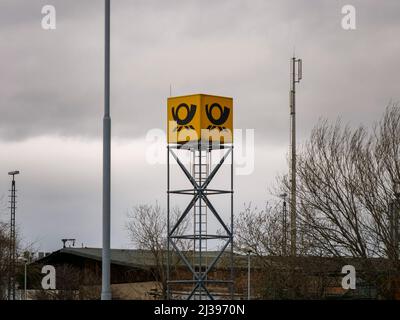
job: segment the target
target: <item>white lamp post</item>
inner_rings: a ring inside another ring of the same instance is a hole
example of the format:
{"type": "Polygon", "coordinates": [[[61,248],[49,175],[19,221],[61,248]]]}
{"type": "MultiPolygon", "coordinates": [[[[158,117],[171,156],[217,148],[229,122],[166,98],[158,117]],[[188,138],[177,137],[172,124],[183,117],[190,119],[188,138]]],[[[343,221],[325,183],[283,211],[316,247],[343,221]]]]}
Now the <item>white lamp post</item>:
{"type": "Polygon", "coordinates": [[[248,290],[247,295],[248,295],[247,299],[250,300],[251,300],[251,255],[252,251],[251,249],[247,249],[248,259],[248,290]]]}
{"type": "Polygon", "coordinates": [[[18,260],[22,262],[24,262],[24,300],[27,300],[27,267],[28,259],[27,259],[23,257],[19,257],[18,260]]]}

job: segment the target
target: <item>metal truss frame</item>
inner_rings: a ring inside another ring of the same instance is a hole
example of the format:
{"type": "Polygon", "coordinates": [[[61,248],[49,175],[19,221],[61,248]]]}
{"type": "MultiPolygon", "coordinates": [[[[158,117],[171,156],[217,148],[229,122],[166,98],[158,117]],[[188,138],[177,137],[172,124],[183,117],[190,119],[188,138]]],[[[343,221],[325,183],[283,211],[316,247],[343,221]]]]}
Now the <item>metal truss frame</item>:
{"type": "MultiPolygon", "coordinates": [[[[167,295],[170,300],[172,296],[171,285],[182,284],[193,284],[192,290],[187,297],[187,300],[191,300],[199,290],[205,292],[204,298],[211,300],[215,299],[213,295],[206,286],[209,284],[225,284],[229,286],[230,298],[233,299],[234,290],[233,279],[233,174],[233,145],[219,145],[196,143],[194,144],[171,144],[167,145],[167,228],[168,232],[167,239],[167,295]],[[198,234],[180,235],[176,233],[180,225],[189,214],[198,200],[203,201],[221,226],[225,234],[198,234]],[[222,149],[226,150],[220,160],[212,170],[204,182],[198,183],[195,178],[184,165],[175,150],[181,150],[205,152],[209,152],[222,149]],[[201,241],[206,241],[212,239],[225,240],[223,246],[218,250],[216,255],[209,264],[205,265],[205,270],[202,269],[202,255],[201,248],[199,253],[200,265],[199,271],[195,267],[178,247],[177,242],[180,239],[200,241],[200,249],[201,247],[201,241]],[[192,189],[170,190],[170,166],[171,164],[170,155],[175,160],[193,187],[192,189]],[[226,160],[229,156],[231,157],[230,180],[230,190],[208,189],[210,183],[226,160]],[[191,280],[171,280],[170,268],[171,254],[174,251],[183,262],[193,276],[191,280]],[[209,199],[210,195],[220,195],[223,194],[230,194],[230,226],[225,223],[209,199]],[[186,208],[180,215],[177,221],[171,224],[170,215],[170,194],[181,195],[190,195],[192,198],[186,208]],[[229,263],[230,275],[228,280],[207,279],[207,276],[216,265],[222,256],[229,249],[229,263]]],[[[201,293],[199,299],[203,298],[201,293]]]]}

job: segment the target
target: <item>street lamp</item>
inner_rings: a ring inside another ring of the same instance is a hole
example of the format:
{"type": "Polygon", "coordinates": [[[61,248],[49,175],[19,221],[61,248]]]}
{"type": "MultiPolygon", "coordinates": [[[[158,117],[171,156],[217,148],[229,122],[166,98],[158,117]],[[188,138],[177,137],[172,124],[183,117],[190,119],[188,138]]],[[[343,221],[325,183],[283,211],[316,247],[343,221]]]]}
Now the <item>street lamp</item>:
{"type": "Polygon", "coordinates": [[[103,180],[102,225],[102,283],[101,300],[111,300],[112,296],[111,292],[110,277],[110,231],[111,209],[111,128],[110,105],[110,0],[105,0],[105,86],[104,105],[103,128],[103,180]]]}
{"type": "Polygon", "coordinates": [[[252,251],[249,247],[247,250],[248,260],[248,288],[247,292],[248,290],[247,295],[248,295],[247,300],[250,300],[251,298],[251,259],[250,259],[252,251]]]}
{"type": "Polygon", "coordinates": [[[286,193],[284,193],[279,195],[280,198],[283,199],[282,218],[282,253],[285,257],[286,256],[287,242],[287,206],[286,201],[288,194],[286,193]]]}
{"type": "Polygon", "coordinates": [[[22,262],[24,262],[24,300],[27,300],[27,267],[28,259],[27,259],[24,257],[19,257],[18,260],[22,262]]]}

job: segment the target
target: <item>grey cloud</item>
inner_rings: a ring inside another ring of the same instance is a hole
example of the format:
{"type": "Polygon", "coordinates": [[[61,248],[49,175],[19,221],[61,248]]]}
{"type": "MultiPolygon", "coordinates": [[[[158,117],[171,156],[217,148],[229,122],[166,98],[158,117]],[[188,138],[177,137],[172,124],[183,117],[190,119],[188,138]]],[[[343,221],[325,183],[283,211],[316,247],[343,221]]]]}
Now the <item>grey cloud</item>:
{"type": "MultiPolygon", "coordinates": [[[[236,128],[255,128],[256,150],[255,171],[252,175],[235,177],[235,211],[239,210],[244,201],[264,202],[277,171],[286,171],[285,153],[287,149],[289,123],[288,114],[289,60],[295,46],[296,52],[304,61],[304,78],[298,86],[298,122],[299,142],[303,141],[316,121],[321,117],[335,118],[340,115],[345,122],[369,124],[379,117],[389,100],[400,100],[398,74],[400,1],[351,0],[357,11],[357,31],[345,31],[340,28],[341,8],[347,1],[302,1],[224,0],[180,1],[112,0],[112,104],[113,136],[118,138],[113,145],[113,246],[123,246],[128,241],[123,231],[126,210],[135,203],[160,201],[163,206],[165,198],[165,166],[152,167],[144,161],[145,146],[140,142],[148,130],[155,127],[164,128],[166,103],[170,84],[175,95],[200,92],[234,96],[236,128]],[[121,140],[135,143],[120,146],[121,140]]],[[[64,235],[78,238],[87,245],[100,245],[101,213],[101,135],[103,100],[103,1],[93,0],[3,0],[0,4],[0,146],[0,173],[19,167],[22,173],[18,178],[21,198],[17,219],[28,239],[39,239],[46,248],[57,249],[64,235]],[[57,31],[43,31],[40,27],[40,7],[52,3],[57,9],[57,31]]],[[[6,193],[9,182],[3,173],[0,177],[1,194],[6,193]]]]}
{"type": "MultiPolygon", "coordinates": [[[[335,116],[341,114],[355,120],[362,110],[366,122],[375,117],[389,99],[399,99],[397,74],[394,67],[400,48],[391,34],[398,34],[399,27],[395,18],[400,9],[398,2],[353,1],[357,11],[358,30],[347,32],[340,28],[341,3],[329,1],[266,2],[260,1],[119,1],[113,3],[112,33],[112,115],[114,120],[113,131],[116,136],[129,137],[144,135],[147,130],[154,127],[165,127],[165,101],[171,83],[174,93],[210,92],[234,96],[236,103],[236,127],[256,128],[257,135],[281,143],[287,138],[288,94],[288,62],[294,46],[304,61],[304,79],[299,88],[299,105],[300,129],[305,136],[318,116],[335,116]]],[[[57,9],[58,29],[54,32],[44,31],[38,28],[38,7],[45,1],[8,1],[3,15],[8,18],[1,23],[8,27],[0,32],[9,45],[3,47],[1,86],[1,105],[0,134],[2,139],[23,139],[30,136],[48,134],[100,137],[103,90],[103,27],[102,6],[96,1],[71,2],[53,1],[57,9]]]]}
{"type": "MultiPolygon", "coordinates": [[[[373,120],[390,99],[399,99],[396,65],[400,47],[394,36],[400,32],[395,14],[400,12],[398,1],[352,1],[357,10],[358,30],[345,32],[340,26],[342,1],[113,1],[112,12],[112,102],[113,134],[124,139],[144,135],[149,128],[165,126],[165,101],[172,83],[174,94],[208,92],[233,96],[236,102],[235,119],[237,127],[255,128],[259,138],[282,143],[287,137],[289,59],[294,47],[304,62],[304,79],[299,86],[299,129],[304,137],[318,117],[342,115],[350,120],[358,120],[361,111],[365,122],[373,120]]],[[[31,136],[47,134],[100,137],[103,96],[103,7],[100,1],[37,1],[7,1],[2,4],[1,24],[2,52],[0,85],[1,103],[0,135],[3,140],[24,139],[31,136]],[[56,31],[43,31],[38,27],[40,19],[38,7],[46,3],[54,4],[57,10],[58,26],[56,31]]]]}

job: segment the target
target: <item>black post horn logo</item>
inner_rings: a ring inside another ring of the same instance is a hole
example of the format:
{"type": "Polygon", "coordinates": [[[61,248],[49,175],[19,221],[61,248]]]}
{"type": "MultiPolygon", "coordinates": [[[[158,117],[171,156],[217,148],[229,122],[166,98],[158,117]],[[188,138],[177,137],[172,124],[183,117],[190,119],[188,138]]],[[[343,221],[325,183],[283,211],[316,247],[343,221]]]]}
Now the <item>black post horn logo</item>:
{"type": "Polygon", "coordinates": [[[226,130],[226,128],[221,124],[224,124],[228,118],[230,113],[230,109],[225,106],[223,110],[221,106],[217,103],[213,103],[210,107],[210,109],[207,104],[206,107],[206,114],[208,118],[213,125],[210,125],[206,128],[210,130],[217,128],[221,131],[226,130]],[[218,109],[220,114],[219,118],[214,118],[212,114],[212,110],[216,107],[218,109]]]}
{"type": "Polygon", "coordinates": [[[172,131],[176,131],[180,132],[183,128],[195,130],[193,126],[192,125],[188,125],[192,120],[193,119],[196,112],[196,105],[191,105],[189,109],[189,106],[185,103],[181,103],[176,109],[172,106],[172,114],[173,118],[176,122],[179,125],[172,131]],[[186,109],[186,117],[182,119],[179,118],[179,110],[182,108],[186,109]]]}

